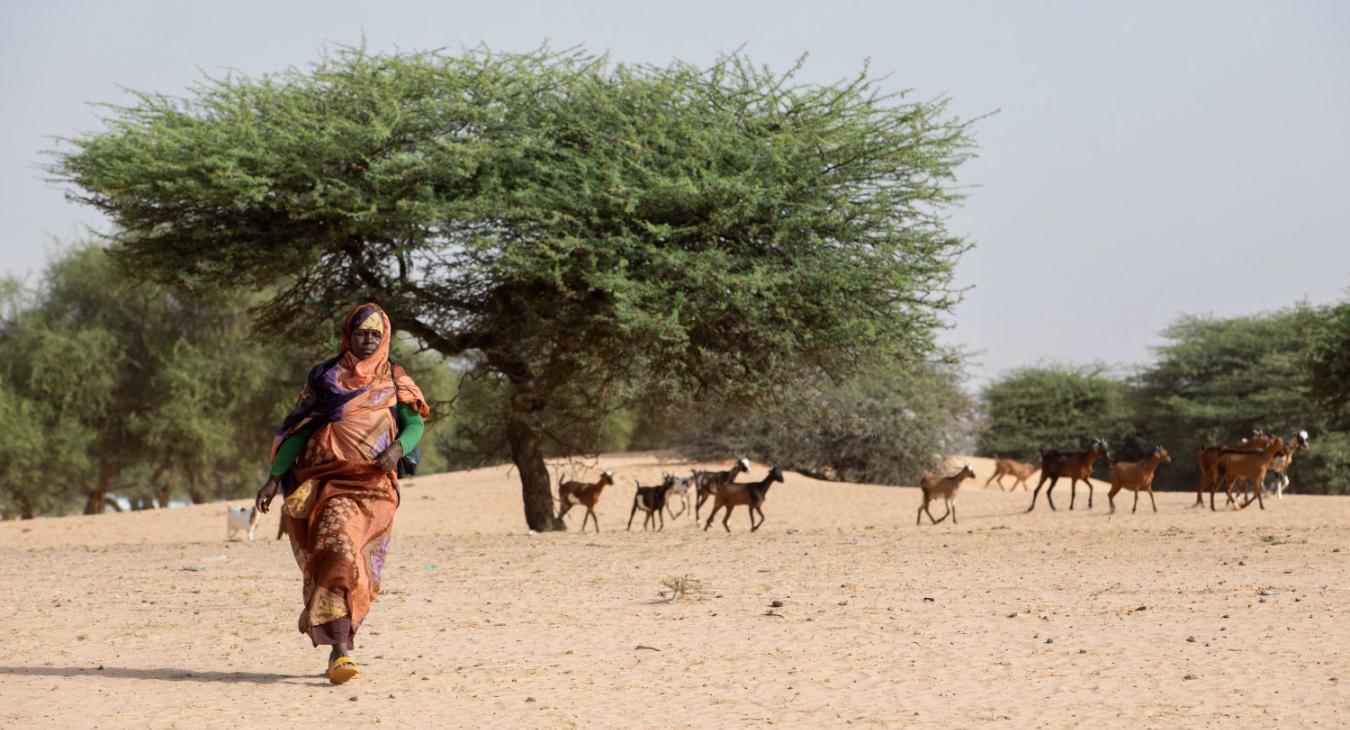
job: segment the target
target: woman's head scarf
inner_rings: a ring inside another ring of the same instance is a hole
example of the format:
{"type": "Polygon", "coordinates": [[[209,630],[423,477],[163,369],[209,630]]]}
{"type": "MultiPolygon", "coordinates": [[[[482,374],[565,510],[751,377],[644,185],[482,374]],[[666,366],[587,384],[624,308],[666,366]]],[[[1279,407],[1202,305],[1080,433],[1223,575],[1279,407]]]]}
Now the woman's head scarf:
{"type": "Polygon", "coordinates": [[[386,313],[375,303],[367,303],[356,307],[346,317],[342,330],[340,353],[337,357],[316,365],[309,373],[304,390],[292,411],[283,422],[274,441],[273,455],[282,440],[301,427],[314,422],[325,424],[340,420],[353,408],[368,408],[374,402],[381,407],[392,407],[393,403],[407,404],[425,418],[429,415],[429,408],[420,389],[401,366],[396,369],[389,364],[389,355],[392,327],[386,313]],[[358,329],[373,329],[378,328],[382,336],[378,349],[367,358],[359,358],[351,349],[351,337],[358,329]],[[392,383],[395,392],[393,400],[388,398],[388,387],[392,383]]]}

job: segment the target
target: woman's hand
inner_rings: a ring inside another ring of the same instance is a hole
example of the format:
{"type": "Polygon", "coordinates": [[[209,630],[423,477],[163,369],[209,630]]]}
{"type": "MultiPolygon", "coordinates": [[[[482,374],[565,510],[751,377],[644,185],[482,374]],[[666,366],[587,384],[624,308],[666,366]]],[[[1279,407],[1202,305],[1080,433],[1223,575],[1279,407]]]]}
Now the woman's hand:
{"type": "Polygon", "coordinates": [[[376,457],[375,462],[383,471],[387,472],[396,470],[398,462],[404,454],[402,446],[398,441],[394,441],[389,447],[376,457]]]}
{"type": "Polygon", "coordinates": [[[258,490],[255,499],[255,507],[260,513],[267,514],[270,504],[276,494],[281,478],[273,476],[258,490]]]}

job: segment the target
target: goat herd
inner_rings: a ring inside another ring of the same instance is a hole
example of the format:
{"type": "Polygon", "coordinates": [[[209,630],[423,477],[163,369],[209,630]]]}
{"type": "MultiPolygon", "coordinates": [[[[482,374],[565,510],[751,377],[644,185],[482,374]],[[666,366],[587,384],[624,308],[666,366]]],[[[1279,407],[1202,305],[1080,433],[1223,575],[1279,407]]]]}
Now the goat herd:
{"type": "MultiPolygon", "coordinates": [[[[1287,472],[1295,453],[1308,446],[1308,433],[1300,429],[1288,439],[1272,436],[1260,431],[1236,444],[1205,446],[1199,453],[1200,475],[1195,506],[1203,506],[1203,493],[1208,486],[1211,510],[1215,510],[1215,491],[1222,486],[1227,503],[1243,509],[1255,500],[1263,510],[1267,473],[1276,475],[1272,489],[1280,499],[1289,483],[1287,472]],[[1239,506],[1232,493],[1239,483],[1243,486],[1243,500],[1239,506]],[[1255,496],[1247,494],[1250,487],[1255,496]]],[[[1098,459],[1110,457],[1106,442],[1098,437],[1088,450],[1075,452],[1042,451],[1040,466],[996,457],[995,472],[985,483],[986,488],[992,480],[1004,489],[1002,477],[1014,477],[1013,489],[1020,485],[1026,488],[1028,479],[1037,471],[1042,472],[1028,512],[1034,509],[1042,486],[1049,480],[1046,497],[1051,509],[1055,509],[1052,494],[1054,486],[1061,477],[1071,479],[1070,510],[1074,509],[1077,481],[1083,481],[1089,488],[1088,509],[1092,509],[1093,485],[1089,478],[1098,459]]],[[[1135,493],[1132,512],[1137,510],[1140,489],[1146,490],[1155,513],[1157,508],[1152,489],[1154,474],[1160,465],[1171,461],[1170,454],[1161,446],[1156,446],[1148,459],[1131,462],[1110,461],[1109,472],[1110,490],[1108,494],[1111,512],[1115,511],[1114,496],[1123,489],[1129,488],[1135,493]]],[[[933,490],[953,494],[961,479],[974,477],[967,467],[962,473],[940,480],[933,480],[933,490]]],[[[924,486],[925,506],[930,497],[927,477],[924,486]]]]}
{"type": "MultiPolygon", "coordinates": [[[[664,529],[664,512],[676,519],[692,506],[697,524],[702,506],[711,497],[714,503],[703,529],[708,530],[719,510],[725,510],[721,525],[729,532],[731,513],[736,506],[746,506],[753,532],[765,522],[762,507],[772,483],[784,481],[781,470],[776,465],[758,482],[736,482],[736,476],[749,471],[749,460],[740,457],[729,470],[719,471],[695,471],[686,478],[666,474],[660,484],[646,487],[637,482],[627,528],[631,530],[637,511],[644,511],[643,529],[664,529]]],[[[1052,492],[1060,478],[1070,479],[1070,510],[1074,510],[1078,481],[1088,486],[1088,508],[1092,509],[1094,488],[1090,478],[1097,460],[1108,459],[1110,488],[1108,498],[1112,514],[1115,510],[1114,497],[1124,488],[1135,492],[1132,512],[1137,511],[1140,489],[1147,491],[1155,513],[1157,509],[1151,485],[1157,468],[1172,459],[1166,449],[1157,445],[1147,459],[1132,462],[1112,461],[1105,441],[1097,437],[1087,451],[1042,451],[1040,465],[995,457],[995,470],[983,486],[995,482],[1004,491],[1003,476],[1013,477],[1011,489],[1028,488],[1028,480],[1038,471],[1042,472],[1027,511],[1032,511],[1042,488],[1046,485],[1046,502],[1055,510],[1052,492]]],[[[1203,493],[1208,486],[1211,510],[1215,509],[1215,491],[1222,487],[1228,503],[1241,510],[1255,500],[1263,510],[1266,474],[1275,474],[1272,490],[1281,498],[1289,482],[1287,473],[1295,452],[1308,446],[1308,432],[1300,430],[1287,439],[1258,432],[1236,444],[1207,446],[1199,453],[1200,473],[1196,506],[1203,506],[1203,493]],[[1234,499],[1236,485],[1243,484],[1242,502],[1234,499]]],[[[956,524],[956,494],[964,480],[976,478],[969,465],[949,477],[925,476],[920,482],[922,500],[915,519],[918,525],[926,512],[934,525],[950,516],[956,524]],[[948,511],[936,519],[929,509],[930,501],[941,498],[948,511]]],[[[604,471],[595,483],[566,481],[559,484],[560,519],[575,506],[585,507],[582,531],[590,520],[599,531],[594,509],[605,487],[615,484],[612,472],[604,471]]]]}
{"type": "MultiPolygon", "coordinates": [[[[735,506],[745,506],[749,512],[752,531],[756,531],[765,520],[761,507],[772,484],[785,481],[779,466],[773,466],[765,477],[757,482],[735,482],[736,475],[750,471],[750,462],[742,457],[737,460],[730,469],[721,471],[693,471],[691,476],[680,478],[667,474],[659,485],[643,486],[637,482],[628,524],[629,529],[638,510],[645,512],[643,530],[649,525],[659,530],[664,528],[664,512],[669,512],[674,519],[690,508],[691,493],[695,501],[693,508],[696,522],[700,520],[699,511],[710,496],[713,500],[713,506],[703,530],[710,527],[717,512],[725,508],[722,524],[730,533],[729,520],[735,506]],[[682,506],[679,512],[674,512],[673,503],[677,498],[682,506]]],[[[605,487],[614,484],[612,472],[605,470],[594,484],[574,481],[561,482],[559,486],[560,518],[564,517],[572,507],[580,505],[586,509],[582,524],[583,532],[588,519],[592,521],[598,533],[600,527],[593,511],[605,487]]]]}

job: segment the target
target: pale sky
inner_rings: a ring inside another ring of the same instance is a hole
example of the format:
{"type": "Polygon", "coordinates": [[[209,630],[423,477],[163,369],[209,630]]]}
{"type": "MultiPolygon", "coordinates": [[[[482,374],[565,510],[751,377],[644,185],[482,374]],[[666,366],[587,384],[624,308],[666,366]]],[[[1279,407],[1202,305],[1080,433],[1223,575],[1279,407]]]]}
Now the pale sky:
{"type": "Polygon", "coordinates": [[[98,127],[90,102],[124,102],[121,87],[176,93],[200,75],[234,69],[253,75],[311,63],[325,44],[366,44],[370,50],[454,48],[484,44],[496,50],[528,50],[547,40],[556,48],[580,44],[618,60],[662,64],[676,58],[702,64],[741,46],[758,63],[785,70],[802,52],[810,55],[800,79],[825,83],[853,75],[869,57],[889,89],[912,88],[918,98],[950,96],[954,112],[966,117],[1001,110],[976,128],[981,157],[959,171],[971,197],[951,215],[950,228],[976,245],[958,268],[956,284],[970,289],[945,340],[979,352],[971,369],[978,381],[1011,368],[1043,361],[1134,363],[1148,361],[1159,330],[1181,313],[1232,315],[1345,298],[1350,287],[1350,2],[703,2],[280,2],[81,2],[0,0],[0,273],[36,276],[55,241],[78,238],[84,225],[105,226],[96,213],[72,204],[42,179],[40,150],[52,147],[50,137],[98,127]]]}

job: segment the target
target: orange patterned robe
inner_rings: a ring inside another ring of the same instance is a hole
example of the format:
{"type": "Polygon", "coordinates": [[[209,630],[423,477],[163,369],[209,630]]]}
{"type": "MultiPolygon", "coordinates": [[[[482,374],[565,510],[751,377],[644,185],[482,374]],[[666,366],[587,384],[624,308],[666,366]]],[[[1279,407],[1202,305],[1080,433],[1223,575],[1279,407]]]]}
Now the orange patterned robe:
{"type": "Polygon", "coordinates": [[[381,577],[399,497],[396,473],[382,470],[372,461],[398,437],[394,405],[407,403],[425,417],[429,411],[420,390],[400,367],[397,373],[387,360],[391,328],[386,314],[373,304],[355,308],[343,328],[343,355],[312,370],[303,393],[275,441],[273,452],[288,435],[319,422],[283,483],[285,497],[281,520],[303,578],[304,606],[298,619],[299,632],[308,634],[315,645],[337,645],[354,648],[354,636],[379,593],[381,577]],[[384,334],[379,351],[360,361],[348,348],[351,331],[374,313],[382,317],[384,334]]]}

